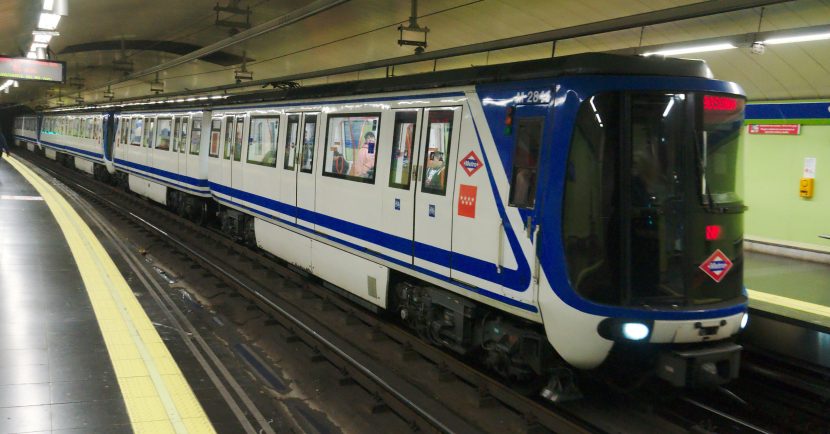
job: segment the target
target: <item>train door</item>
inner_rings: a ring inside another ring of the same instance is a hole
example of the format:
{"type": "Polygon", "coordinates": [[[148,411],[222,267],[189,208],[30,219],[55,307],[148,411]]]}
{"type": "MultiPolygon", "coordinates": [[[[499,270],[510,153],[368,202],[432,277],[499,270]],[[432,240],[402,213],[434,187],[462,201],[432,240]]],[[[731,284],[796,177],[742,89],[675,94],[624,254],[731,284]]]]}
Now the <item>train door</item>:
{"type": "Polygon", "coordinates": [[[427,108],[423,115],[419,156],[418,179],[415,194],[414,221],[414,265],[448,276],[450,271],[453,203],[455,170],[462,108],[458,107],[427,108]]]}
{"type": "MultiPolygon", "coordinates": [[[[394,120],[390,170],[388,184],[390,188],[383,188],[382,210],[384,231],[388,234],[409,240],[413,240],[414,225],[415,193],[419,187],[417,181],[419,177],[418,171],[421,124],[423,109],[402,109],[394,111],[394,120]]],[[[413,245],[404,253],[405,257],[399,258],[413,264],[413,245]]],[[[375,182],[386,182],[386,180],[378,180],[375,182]]]]}
{"type": "Polygon", "coordinates": [[[285,147],[283,154],[283,161],[278,162],[278,166],[282,166],[282,176],[280,176],[280,201],[286,205],[286,212],[289,216],[289,221],[293,223],[297,221],[297,172],[299,148],[300,124],[301,114],[297,113],[295,114],[288,114],[285,147]]]}
{"type": "Polygon", "coordinates": [[[296,183],[297,189],[296,196],[296,200],[298,223],[305,226],[314,228],[308,218],[303,218],[303,210],[315,211],[315,192],[314,157],[316,149],[316,144],[318,135],[319,113],[304,113],[302,117],[302,127],[299,132],[301,136],[299,142],[301,145],[298,151],[298,162],[296,169],[296,183]]]}
{"type": "MultiPolygon", "coordinates": [[[[544,131],[545,119],[549,109],[547,105],[520,105],[516,107],[513,123],[514,134],[510,173],[510,188],[508,198],[508,207],[518,209],[523,225],[514,229],[523,229],[516,232],[516,237],[526,237],[533,246],[533,255],[529,258],[532,269],[531,274],[537,276],[537,257],[539,253],[537,245],[538,234],[541,229],[538,223],[539,215],[536,211],[536,206],[538,175],[538,166],[544,131]]],[[[501,257],[510,259],[513,255],[512,248],[508,242],[503,242],[501,257]]],[[[538,285],[538,279],[534,279],[532,285],[538,285]]],[[[532,290],[531,295],[535,297],[536,292],[532,290]]]]}
{"type": "Polygon", "coordinates": [[[244,188],[243,183],[243,165],[242,160],[245,144],[247,143],[245,139],[245,127],[247,115],[235,116],[234,138],[233,142],[232,157],[230,162],[231,170],[229,187],[240,190],[244,188]]]}

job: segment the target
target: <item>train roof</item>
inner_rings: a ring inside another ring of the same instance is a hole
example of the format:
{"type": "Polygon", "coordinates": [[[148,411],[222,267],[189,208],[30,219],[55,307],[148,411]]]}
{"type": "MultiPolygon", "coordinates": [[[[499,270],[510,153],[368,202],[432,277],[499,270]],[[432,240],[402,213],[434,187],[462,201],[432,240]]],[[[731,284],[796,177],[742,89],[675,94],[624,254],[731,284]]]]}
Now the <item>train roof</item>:
{"type": "Polygon", "coordinates": [[[382,93],[448,87],[551,78],[576,75],[643,75],[712,78],[711,70],[704,61],[672,58],[657,56],[648,57],[599,53],[586,53],[560,57],[432,72],[392,77],[301,87],[291,87],[289,83],[275,81],[272,86],[281,88],[268,91],[232,95],[221,101],[206,101],[202,104],[154,104],[130,106],[129,111],[138,111],[178,108],[214,106],[226,106],[241,103],[293,100],[382,93]]]}

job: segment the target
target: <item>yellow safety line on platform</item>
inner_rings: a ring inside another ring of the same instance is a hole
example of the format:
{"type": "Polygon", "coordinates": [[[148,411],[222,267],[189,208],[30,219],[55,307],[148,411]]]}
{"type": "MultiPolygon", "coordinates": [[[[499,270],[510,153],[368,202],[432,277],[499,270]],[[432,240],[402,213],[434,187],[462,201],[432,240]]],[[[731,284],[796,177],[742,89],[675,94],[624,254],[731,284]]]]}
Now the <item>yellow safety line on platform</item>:
{"type": "Polygon", "coordinates": [[[830,307],[803,301],[781,296],[755,290],[747,289],[750,300],[756,300],[793,309],[809,313],[826,317],[830,317],[830,307]]]}
{"type": "Polygon", "coordinates": [[[77,264],[91,302],[112,363],[135,434],[146,433],[215,433],[212,425],[173,358],[117,267],[91,230],[66,200],[51,186],[12,156],[8,162],[29,181],[45,200],[64,234],[77,264]]]}

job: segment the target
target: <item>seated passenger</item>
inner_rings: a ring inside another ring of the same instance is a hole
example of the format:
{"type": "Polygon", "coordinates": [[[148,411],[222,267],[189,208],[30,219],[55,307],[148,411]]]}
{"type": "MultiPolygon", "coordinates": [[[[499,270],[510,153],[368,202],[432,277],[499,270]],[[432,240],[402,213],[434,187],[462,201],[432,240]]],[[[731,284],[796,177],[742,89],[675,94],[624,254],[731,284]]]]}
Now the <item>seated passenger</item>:
{"type": "Polygon", "coordinates": [[[375,132],[369,131],[364,136],[364,140],[358,152],[357,158],[354,164],[353,175],[364,178],[368,178],[372,176],[375,163],[375,132]]]}
{"type": "Polygon", "coordinates": [[[433,152],[430,153],[426,171],[424,184],[426,188],[438,190],[443,190],[445,183],[445,166],[442,152],[433,152]]]}
{"type": "Polygon", "coordinates": [[[344,156],[340,152],[338,148],[333,151],[332,170],[333,172],[340,175],[344,175],[347,174],[349,166],[347,161],[344,156]]]}

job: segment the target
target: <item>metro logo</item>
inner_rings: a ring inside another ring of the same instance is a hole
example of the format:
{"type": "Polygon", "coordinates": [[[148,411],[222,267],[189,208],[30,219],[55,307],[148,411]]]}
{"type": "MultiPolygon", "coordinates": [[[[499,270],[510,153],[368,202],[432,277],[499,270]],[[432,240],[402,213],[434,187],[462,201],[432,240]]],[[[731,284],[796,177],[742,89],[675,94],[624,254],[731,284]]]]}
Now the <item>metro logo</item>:
{"type": "Polygon", "coordinates": [[[461,160],[460,164],[463,169],[467,174],[469,176],[471,176],[482,167],[483,163],[481,161],[473,151],[471,151],[461,160]]]}
{"type": "Polygon", "coordinates": [[[722,252],[718,249],[698,267],[716,282],[720,282],[733,266],[731,260],[722,252]]]}

